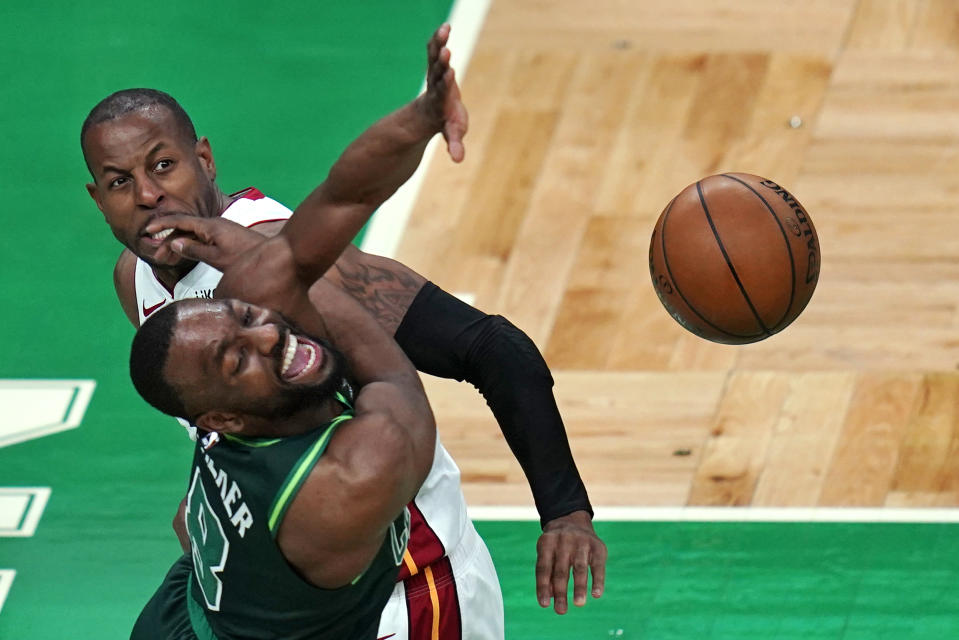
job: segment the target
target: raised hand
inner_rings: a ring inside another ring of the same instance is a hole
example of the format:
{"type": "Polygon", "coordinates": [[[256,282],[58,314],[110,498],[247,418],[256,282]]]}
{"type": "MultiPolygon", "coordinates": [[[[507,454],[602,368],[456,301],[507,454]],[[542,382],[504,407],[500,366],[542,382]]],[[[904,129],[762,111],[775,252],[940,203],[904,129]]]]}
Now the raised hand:
{"type": "Polygon", "coordinates": [[[585,606],[589,574],[592,574],[592,598],[599,598],[604,591],[607,550],[605,545],[595,533],[589,513],[578,511],[555,519],[547,523],[537,545],[536,584],[537,598],[541,607],[548,607],[552,598],[556,614],[565,614],[568,609],[567,596],[570,570],[573,574],[573,601],[576,606],[585,606]]]}
{"type": "Polygon", "coordinates": [[[427,45],[428,58],[426,91],[417,100],[418,107],[422,109],[425,115],[437,124],[447,143],[448,153],[453,161],[461,163],[465,154],[463,140],[468,128],[468,113],[462,101],[454,70],[450,65],[450,50],[446,47],[450,31],[450,24],[443,24],[434,33],[427,45]]]}

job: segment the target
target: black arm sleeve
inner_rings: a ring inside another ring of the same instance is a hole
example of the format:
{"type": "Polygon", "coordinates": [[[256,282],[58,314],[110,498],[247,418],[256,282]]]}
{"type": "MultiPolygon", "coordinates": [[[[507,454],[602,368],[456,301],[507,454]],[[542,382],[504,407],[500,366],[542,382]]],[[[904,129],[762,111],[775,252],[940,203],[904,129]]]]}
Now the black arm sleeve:
{"type": "Polygon", "coordinates": [[[586,490],[573,460],[564,426],[552,392],[553,380],[548,367],[537,348],[527,335],[501,316],[490,316],[468,305],[428,281],[415,297],[396,331],[395,338],[417,369],[430,375],[470,382],[484,397],[529,482],[542,525],[558,517],[580,510],[592,511],[586,490]]]}

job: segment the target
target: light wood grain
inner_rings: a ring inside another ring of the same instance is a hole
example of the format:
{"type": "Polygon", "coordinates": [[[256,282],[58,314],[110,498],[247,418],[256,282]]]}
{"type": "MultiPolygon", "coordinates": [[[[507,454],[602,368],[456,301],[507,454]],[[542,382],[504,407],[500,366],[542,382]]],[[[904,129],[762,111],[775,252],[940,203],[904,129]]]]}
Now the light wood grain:
{"type": "MultiPolygon", "coordinates": [[[[494,0],[462,90],[472,113],[464,166],[435,158],[397,256],[449,290],[476,293],[478,307],[507,316],[534,338],[555,373],[557,396],[578,464],[595,504],[647,505],[880,506],[959,506],[959,109],[959,5],[952,0],[595,0],[494,0]],[[681,188],[711,173],[731,170],[767,175],[788,187],[807,208],[819,232],[823,258],[820,284],[809,306],[786,331],[757,344],[734,347],[712,344],[687,333],[666,314],[652,289],[646,263],[650,232],[660,212],[681,188]]],[[[527,485],[480,396],[463,384],[427,381],[444,441],[461,466],[466,495],[473,504],[532,504],[527,485]]]]}

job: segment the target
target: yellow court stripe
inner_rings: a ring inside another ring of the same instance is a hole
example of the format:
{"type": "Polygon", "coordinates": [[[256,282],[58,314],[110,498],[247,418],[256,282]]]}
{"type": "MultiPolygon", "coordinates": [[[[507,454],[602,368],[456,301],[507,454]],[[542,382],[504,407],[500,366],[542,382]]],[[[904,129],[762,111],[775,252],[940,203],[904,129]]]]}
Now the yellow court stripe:
{"type": "Polygon", "coordinates": [[[415,563],[408,549],[405,549],[403,559],[410,573],[410,576],[416,575],[418,572],[418,568],[415,563]]]}
{"type": "Polygon", "coordinates": [[[439,640],[439,633],[440,613],[438,593],[430,566],[426,566],[424,572],[428,586],[433,610],[432,629],[432,640],[439,640]]]}

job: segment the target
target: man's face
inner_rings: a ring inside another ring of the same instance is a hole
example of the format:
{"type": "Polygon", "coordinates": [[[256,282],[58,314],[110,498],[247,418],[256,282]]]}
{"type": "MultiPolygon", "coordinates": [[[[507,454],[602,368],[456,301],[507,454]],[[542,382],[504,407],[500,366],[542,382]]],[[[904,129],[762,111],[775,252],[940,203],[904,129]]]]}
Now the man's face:
{"type": "Polygon", "coordinates": [[[301,410],[321,406],[338,388],[344,369],[342,356],[323,341],[305,335],[275,312],[237,300],[217,300],[181,306],[163,374],[180,393],[188,410],[193,414],[215,411],[243,415],[246,426],[255,423],[258,430],[271,420],[288,417],[301,410]]]}
{"type": "Polygon", "coordinates": [[[162,106],[153,106],[93,126],[87,133],[84,142],[85,155],[95,181],[86,186],[117,239],[135,254],[154,266],[179,266],[184,259],[170,251],[161,238],[146,234],[144,227],[158,217],[175,213],[207,217],[219,215],[219,192],[214,182],[216,173],[210,146],[205,138],[195,142],[179,127],[171,112],[162,106]]]}

